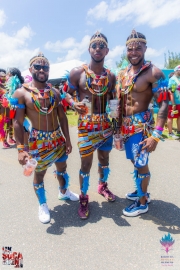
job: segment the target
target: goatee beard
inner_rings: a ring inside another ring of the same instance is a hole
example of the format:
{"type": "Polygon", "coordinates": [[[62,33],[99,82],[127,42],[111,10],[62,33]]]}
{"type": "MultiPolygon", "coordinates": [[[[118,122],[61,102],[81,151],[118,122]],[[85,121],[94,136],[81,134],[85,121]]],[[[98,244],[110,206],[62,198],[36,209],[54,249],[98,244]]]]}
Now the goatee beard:
{"type": "Polygon", "coordinates": [[[129,60],[129,62],[130,62],[132,66],[137,66],[142,62],[143,64],[144,60],[145,59],[141,59],[138,61],[139,62],[135,64],[133,63],[129,60]]]}
{"type": "Polygon", "coordinates": [[[91,57],[96,63],[100,63],[105,60],[103,59],[106,57],[104,57],[100,60],[96,60],[91,56],[91,57]]]}
{"type": "Polygon", "coordinates": [[[43,83],[47,82],[48,78],[48,75],[47,77],[46,75],[44,80],[39,80],[35,73],[33,73],[32,76],[34,80],[38,82],[43,83]]]}

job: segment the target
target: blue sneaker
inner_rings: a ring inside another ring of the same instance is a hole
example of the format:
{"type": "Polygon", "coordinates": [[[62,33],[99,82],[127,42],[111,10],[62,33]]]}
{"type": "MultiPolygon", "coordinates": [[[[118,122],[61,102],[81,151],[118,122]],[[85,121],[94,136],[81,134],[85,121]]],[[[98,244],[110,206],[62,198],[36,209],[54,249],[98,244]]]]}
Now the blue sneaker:
{"type": "Polygon", "coordinates": [[[148,210],[148,204],[146,203],[145,205],[141,205],[140,201],[136,200],[130,205],[130,206],[125,208],[124,210],[123,208],[123,214],[126,216],[134,217],[147,212],[148,210]]]}
{"type": "MultiPolygon", "coordinates": [[[[139,198],[137,195],[137,190],[131,193],[128,193],[125,195],[127,199],[134,201],[134,200],[138,200],[139,198]]],[[[151,199],[150,198],[150,193],[146,193],[146,197],[147,203],[150,203],[151,199]]]]}

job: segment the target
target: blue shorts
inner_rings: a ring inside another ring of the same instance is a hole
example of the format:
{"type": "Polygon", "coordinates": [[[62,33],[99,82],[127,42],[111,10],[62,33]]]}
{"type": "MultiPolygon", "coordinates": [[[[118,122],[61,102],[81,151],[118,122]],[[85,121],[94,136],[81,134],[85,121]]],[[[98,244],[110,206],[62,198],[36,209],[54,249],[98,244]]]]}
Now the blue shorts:
{"type": "Polygon", "coordinates": [[[67,160],[68,159],[68,155],[66,153],[55,162],[63,162],[67,160]]]}
{"type": "Polygon", "coordinates": [[[111,151],[112,150],[113,140],[113,136],[111,136],[103,145],[98,148],[99,150],[106,151],[111,151]]]}
{"type": "MultiPolygon", "coordinates": [[[[134,162],[137,158],[137,157],[140,153],[143,145],[139,145],[140,142],[144,140],[143,133],[144,132],[140,132],[138,133],[133,135],[129,137],[129,138],[125,143],[126,158],[132,160],[134,162]]],[[[148,157],[146,163],[144,166],[148,164],[148,157]]],[[[138,167],[142,167],[139,165],[135,166],[138,167]]]]}

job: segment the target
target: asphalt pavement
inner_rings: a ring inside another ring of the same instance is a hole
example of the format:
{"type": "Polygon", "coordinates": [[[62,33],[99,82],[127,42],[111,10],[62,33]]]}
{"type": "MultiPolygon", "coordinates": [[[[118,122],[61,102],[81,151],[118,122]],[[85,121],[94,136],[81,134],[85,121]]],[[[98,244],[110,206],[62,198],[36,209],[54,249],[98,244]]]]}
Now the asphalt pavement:
{"type": "MultiPolygon", "coordinates": [[[[149,206],[149,212],[137,217],[124,217],[121,210],[132,202],[124,198],[126,193],[134,190],[132,176],[133,166],[125,157],[125,152],[113,149],[110,155],[110,165],[111,173],[108,181],[110,189],[116,194],[116,201],[111,203],[106,202],[104,198],[97,193],[98,174],[97,159],[97,154],[95,153],[91,172],[89,193],[90,201],[90,215],[88,220],[80,220],[77,214],[78,202],[58,201],[58,183],[53,174],[53,166],[49,168],[45,178],[45,188],[51,215],[51,222],[47,224],[41,224],[38,219],[38,202],[32,187],[32,177],[23,177],[23,168],[17,163],[17,149],[0,149],[0,212],[1,216],[0,229],[0,247],[9,246],[14,251],[23,253],[23,269],[44,270],[48,269],[57,270],[105,269],[118,270],[144,269],[149,270],[169,269],[180,270],[180,201],[179,197],[180,191],[180,171],[179,167],[180,153],[180,141],[167,140],[164,142],[160,142],[156,151],[151,154],[150,163],[151,179],[149,189],[152,201],[149,206]],[[168,232],[175,241],[168,253],[164,251],[160,241],[168,232]],[[165,258],[168,262],[170,255],[172,264],[162,263],[165,258]]],[[[80,160],[77,145],[77,128],[70,128],[73,151],[68,160],[68,171],[71,183],[70,190],[79,193],[78,175],[80,166],[80,160]]],[[[13,269],[13,266],[3,266],[1,261],[0,269],[13,269]]]]}

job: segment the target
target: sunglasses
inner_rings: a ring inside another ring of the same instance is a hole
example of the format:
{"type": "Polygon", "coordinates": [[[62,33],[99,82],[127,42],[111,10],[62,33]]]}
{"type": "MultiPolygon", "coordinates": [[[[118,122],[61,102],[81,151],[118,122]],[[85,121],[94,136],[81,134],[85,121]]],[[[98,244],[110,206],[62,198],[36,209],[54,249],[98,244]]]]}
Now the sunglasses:
{"type": "Polygon", "coordinates": [[[41,71],[39,70],[43,69],[43,71],[48,72],[49,70],[49,66],[45,65],[43,66],[38,64],[34,64],[33,66],[35,70],[41,71]]]}
{"type": "Polygon", "coordinates": [[[96,49],[98,47],[100,49],[108,48],[107,47],[105,43],[101,43],[97,44],[98,43],[92,43],[90,47],[94,49],[96,49]]]}

